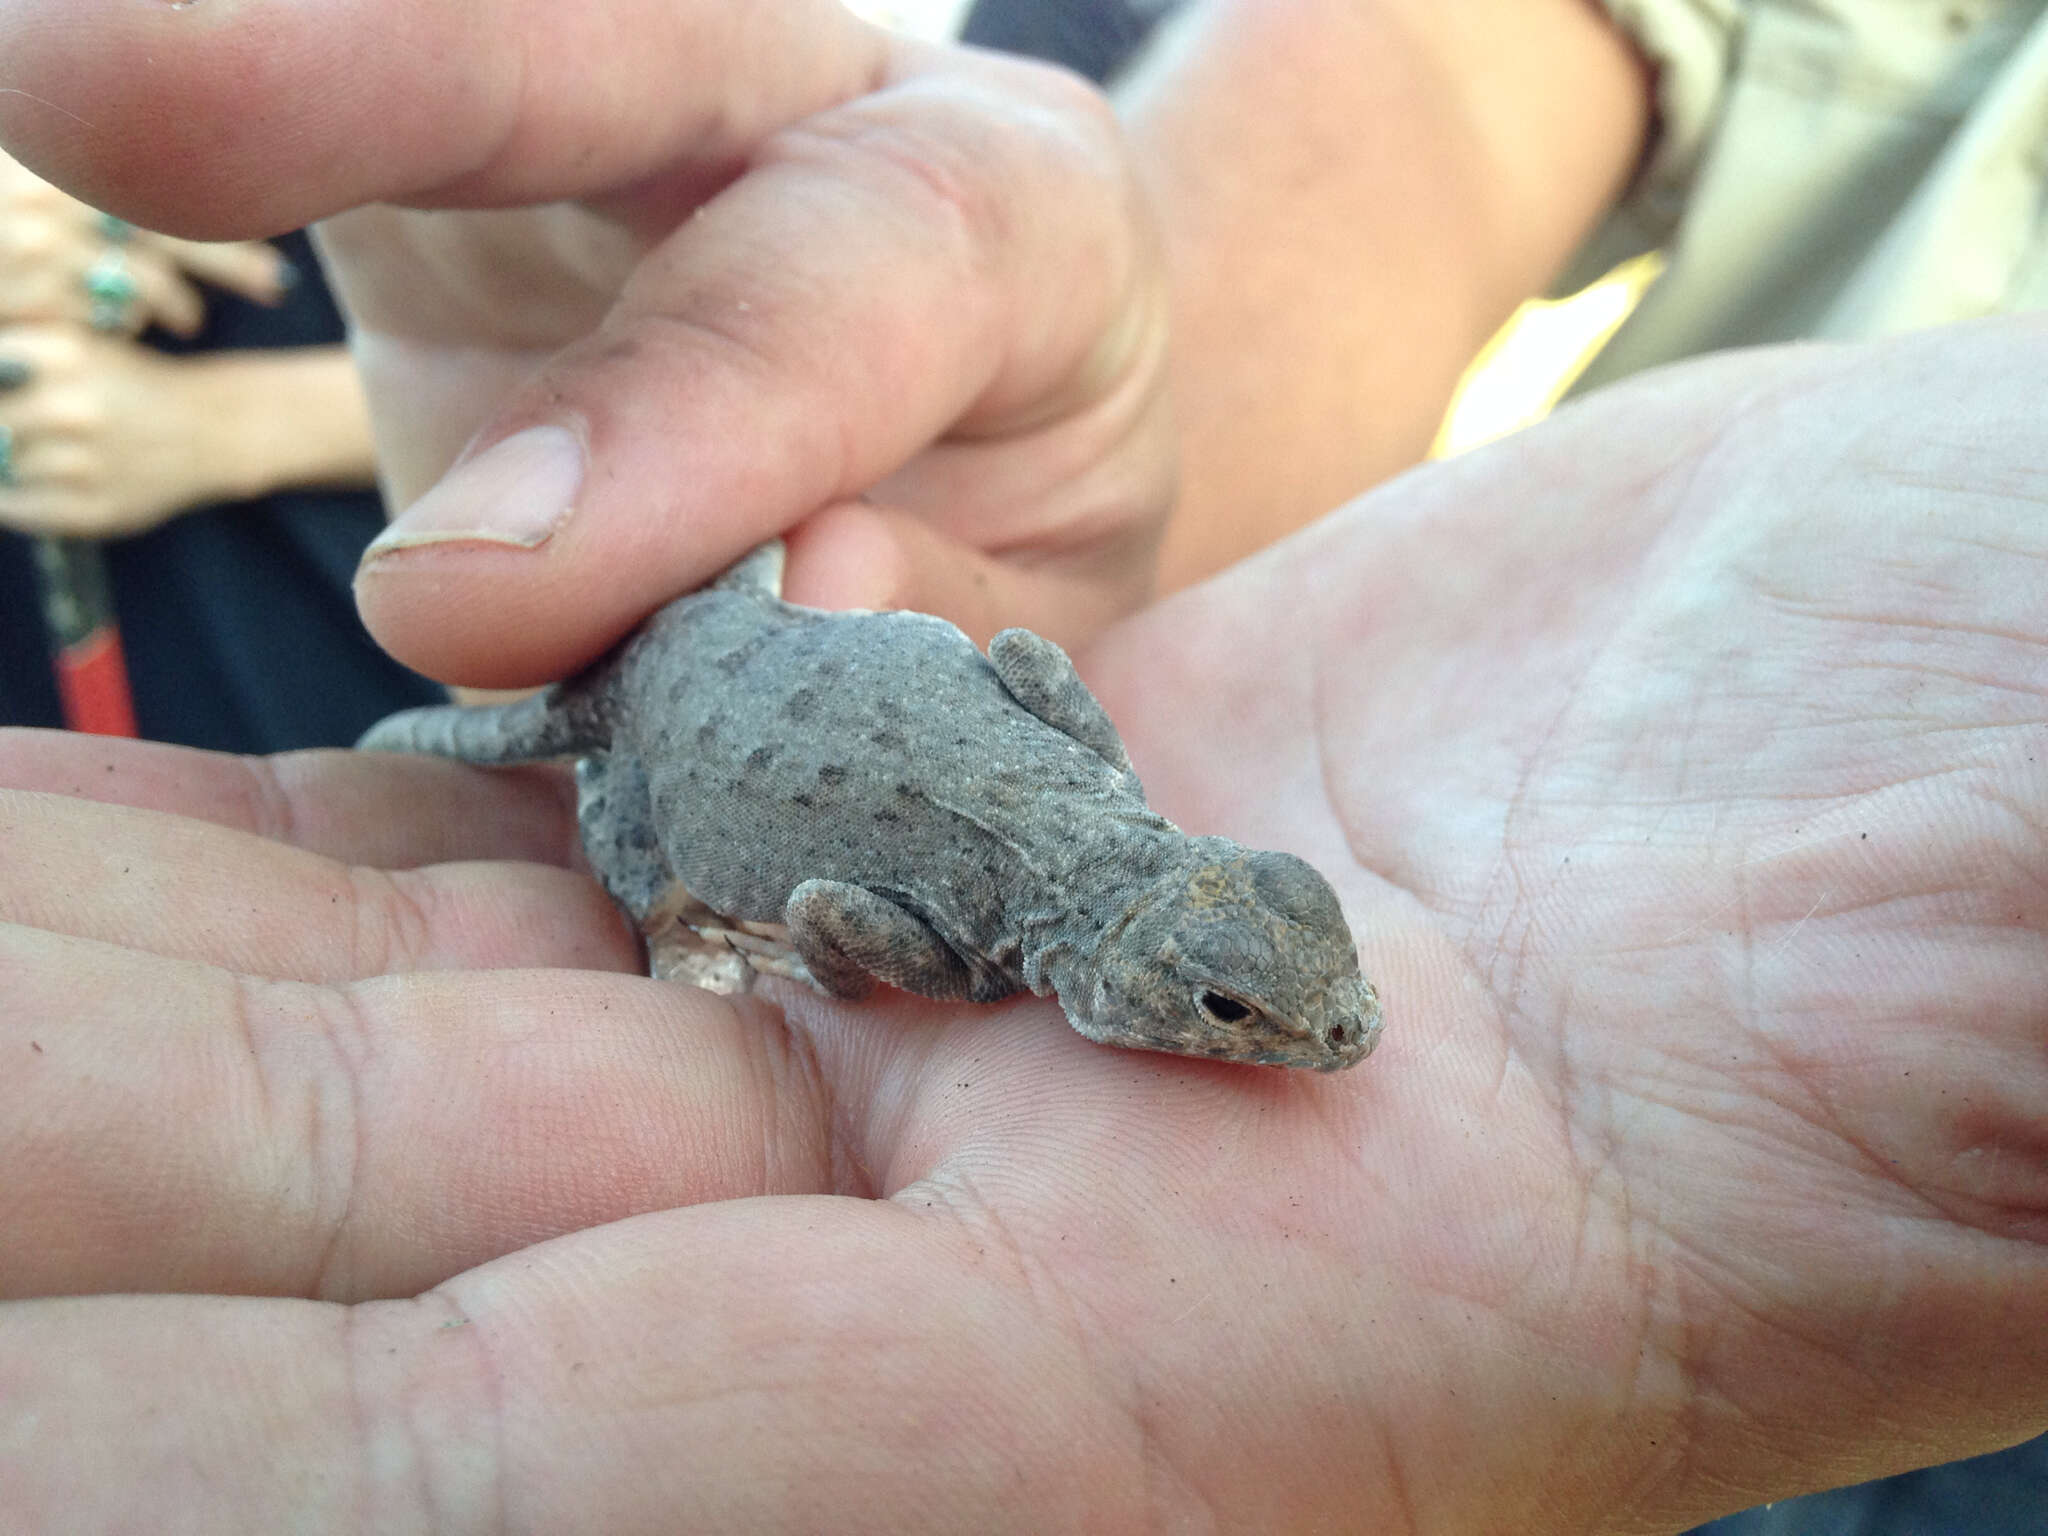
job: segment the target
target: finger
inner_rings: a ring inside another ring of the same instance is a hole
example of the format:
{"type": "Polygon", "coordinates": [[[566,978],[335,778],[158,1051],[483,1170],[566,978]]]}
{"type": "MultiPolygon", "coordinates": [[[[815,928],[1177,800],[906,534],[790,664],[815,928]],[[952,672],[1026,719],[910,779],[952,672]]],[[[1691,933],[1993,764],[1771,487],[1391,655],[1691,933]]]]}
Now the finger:
{"type": "Polygon", "coordinates": [[[392,869],[467,859],[516,860],[578,866],[573,785],[566,774],[545,768],[484,770],[435,759],[312,750],[266,757],[242,757],[162,744],[53,731],[0,728],[0,785],[170,813],[245,831],[343,862],[392,869]]]}
{"type": "Polygon", "coordinates": [[[410,971],[534,964],[636,972],[642,964],[638,945],[598,886],[586,876],[536,863],[464,863],[388,872],[353,866],[245,833],[154,811],[99,805],[63,796],[0,789],[0,920],[222,966],[247,974],[323,982],[410,971]]]}
{"type": "Polygon", "coordinates": [[[720,0],[620,0],[571,7],[521,0],[493,6],[485,26],[471,0],[352,0],[311,7],[229,0],[203,6],[137,6],[57,0],[17,0],[8,8],[8,89],[0,94],[0,134],[25,163],[86,201],[158,230],[212,240],[273,235],[356,205],[384,201],[455,207],[543,203],[641,183],[691,160],[703,187],[716,186],[761,133],[864,90],[882,66],[887,39],[832,0],[735,7],[720,0]]]}
{"type": "Polygon", "coordinates": [[[131,270],[137,285],[137,304],[133,306],[134,316],[127,328],[138,332],[152,322],[181,337],[189,338],[197,334],[205,321],[206,303],[199,291],[165,260],[151,258],[131,261],[131,270]]]}
{"type": "Polygon", "coordinates": [[[1156,524],[1118,528],[1105,539],[1078,543],[1070,550],[1048,550],[1027,564],[994,556],[933,526],[932,519],[868,502],[837,503],[808,519],[790,535],[785,594],[791,601],[826,608],[904,609],[945,615],[984,649],[992,635],[1028,614],[1033,628],[1071,649],[1146,599],[1158,535],[1156,524]]]}
{"type": "MultiPolygon", "coordinates": [[[[1157,1521],[1160,1479],[1127,1361],[1017,1281],[1014,1268],[946,1223],[854,1201],[793,1200],[698,1207],[584,1234],[467,1275],[418,1302],[341,1311],[302,1301],[119,1296],[47,1302],[0,1311],[13,1417],[0,1464],[28,1529],[149,1529],[172,1489],[181,1514],[202,1530],[509,1529],[556,1532],[853,1530],[903,1532],[1141,1528],[1157,1521]]],[[[1222,1411],[1205,1402],[1191,1421],[1212,1426],[1222,1411]]]]}
{"type": "Polygon", "coordinates": [[[86,324],[101,334],[133,336],[154,323],[185,336],[195,332],[203,316],[203,305],[191,287],[148,245],[135,243],[132,236],[116,240],[90,235],[69,253],[75,262],[47,274],[56,279],[60,302],[40,318],[86,324]]]}
{"type": "Polygon", "coordinates": [[[53,441],[44,436],[18,433],[0,421],[0,450],[4,450],[7,474],[0,482],[0,525],[31,536],[96,538],[127,530],[112,528],[105,498],[83,488],[95,480],[91,455],[75,444],[53,441]]]}
{"type": "Polygon", "coordinates": [[[340,988],[269,982],[95,942],[0,925],[0,1061],[0,1291],[7,1297],[93,1290],[201,1290],[353,1297],[408,1294],[472,1264],[553,1234],[698,1200],[830,1187],[831,1171],[823,1108],[810,1070],[765,1006],[738,1006],[688,987],[592,972],[528,971],[391,977],[340,988]]]}
{"type": "MultiPolygon", "coordinates": [[[[1088,464],[1162,416],[1156,391],[1122,385],[1158,344],[1147,294],[1146,234],[1101,101],[1065,77],[1020,65],[990,65],[982,76],[912,77],[779,135],[755,155],[753,169],[644,261],[597,334],[547,363],[482,432],[484,446],[374,543],[356,594],[367,624],[391,653],[428,674],[485,687],[557,677],[596,654],[643,614],[816,508],[864,492],[941,434],[993,441],[1078,418],[1089,440],[1068,446],[1073,463],[1088,464]]],[[[1083,541],[1114,520],[1106,516],[1007,529],[1008,543],[1041,558],[1036,539],[1083,541]]],[[[930,508],[942,531],[969,545],[986,529],[987,505],[930,508]]],[[[1088,484],[1105,514],[1122,487],[1088,484]]],[[[1073,517],[1073,507],[1052,496],[1035,515],[1073,517]]],[[[1104,581],[1112,587],[1137,580],[1128,566],[1104,581]]]]}
{"type": "Polygon", "coordinates": [[[159,247],[188,275],[266,306],[279,303],[296,280],[296,268],[278,249],[264,242],[200,242],[157,236],[159,247]]]}
{"type": "Polygon", "coordinates": [[[25,499],[40,491],[61,491],[70,499],[105,490],[104,457],[90,440],[91,427],[81,420],[92,408],[81,404],[76,393],[53,383],[49,388],[28,390],[10,400],[0,401],[0,423],[10,434],[13,481],[25,499]]]}
{"type": "MultiPolygon", "coordinates": [[[[93,537],[97,519],[80,509],[75,498],[42,490],[22,488],[0,480],[0,529],[29,537],[93,537]]],[[[5,452],[7,446],[4,428],[0,428],[0,452],[5,452]]]]}
{"type": "Polygon", "coordinates": [[[98,530],[97,498],[89,494],[97,479],[95,454],[78,441],[63,404],[52,404],[50,388],[26,387],[16,393],[0,394],[0,523],[22,533],[90,536],[98,530]]]}

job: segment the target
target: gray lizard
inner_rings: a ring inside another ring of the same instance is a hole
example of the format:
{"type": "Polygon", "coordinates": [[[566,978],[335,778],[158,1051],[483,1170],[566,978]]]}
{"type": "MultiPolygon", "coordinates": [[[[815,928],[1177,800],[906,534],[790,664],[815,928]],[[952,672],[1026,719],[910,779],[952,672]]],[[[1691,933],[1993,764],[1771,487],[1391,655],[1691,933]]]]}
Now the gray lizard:
{"type": "Polygon", "coordinates": [[[1289,854],[1249,850],[1223,837],[1187,835],[1148,807],[1117,732],[1060,647],[1023,628],[1002,632],[984,655],[950,622],[911,612],[827,612],[782,602],[780,541],[760,546],[709,586],[673,601],[585,673],[508,706],[407,710],[374,726],[359,745],[496,764],[576,756],[583,846],[600,879],[647,939],[657,972],[737,991],[759,970],[794,977],[836,996],[858,998],[877,980],[930,997],[991,1002],[1023,989],[1056,995],[1075,1030],[1099,1043],[1235,1061],[1334,1070],[1362,1061],[1381,1033],[1380,1009],[1333,890],[1311,866],[1289,854]]]}

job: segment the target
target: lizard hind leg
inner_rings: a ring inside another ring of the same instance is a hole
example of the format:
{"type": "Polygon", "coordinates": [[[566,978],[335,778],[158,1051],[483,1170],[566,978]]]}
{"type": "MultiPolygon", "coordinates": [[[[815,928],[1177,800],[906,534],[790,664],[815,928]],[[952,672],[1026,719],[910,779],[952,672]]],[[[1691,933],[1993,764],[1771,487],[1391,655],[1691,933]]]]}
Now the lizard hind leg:
{"type": "Polygon", "coordinates": [[[746,960],[729,945],[703,934],[689,923],[690,910],[698,907],[675,877],[657,836],[646,772],[637,758],[600,752],[577,761],[578,825],[586,855],[600,882],[631,921],[647,945],[650,972],[658,978],[682,980],[722,994],[746,991],[753,977],[746,960]]]}
{"type": "Polygon", "coordinates": [[[973,969],[923,921],[886,899],[862,887],[842,882],[813,879],[796,886],[784,909],[791,938],[819,987],[835,996],[854,1000],[866,995],[875,980],[934,999],[967,999],[976,993],[973,969]]]}

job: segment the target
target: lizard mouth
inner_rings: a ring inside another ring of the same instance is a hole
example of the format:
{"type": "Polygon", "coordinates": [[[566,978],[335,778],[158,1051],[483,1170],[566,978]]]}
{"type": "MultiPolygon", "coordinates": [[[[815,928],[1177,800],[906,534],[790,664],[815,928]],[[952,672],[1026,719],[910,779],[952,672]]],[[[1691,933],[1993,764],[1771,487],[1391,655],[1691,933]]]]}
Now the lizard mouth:
{"type": "Polygon", "coordinates": [[[1155,1007],[1123,993],[1108,977],[1097,976],[1086,1012],[1068,1006],[1067,1015],[1079,1033],[1101,1044],[1232,1063],[1325,1071],[1339,1071],[1362,1062],[1377,1047],[1382,1027],[1378,998],[1370,984],[1356,974],[1336,978],[1309,993],[1296,1007],[1282,1014],[1264,999],[1204,979],[1186,983],[1188,991],[1172,993],[1182,1001],[1155,1007]]]}

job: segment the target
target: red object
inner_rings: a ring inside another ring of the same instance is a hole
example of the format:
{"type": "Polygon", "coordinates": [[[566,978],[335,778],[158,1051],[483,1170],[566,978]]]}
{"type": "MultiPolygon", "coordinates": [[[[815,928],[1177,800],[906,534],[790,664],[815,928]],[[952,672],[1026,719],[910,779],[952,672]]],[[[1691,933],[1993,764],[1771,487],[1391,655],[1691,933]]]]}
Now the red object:
{"type": "Polygon", "coordinates": [[[44,614],[51,643],[53,670],[66,727],[79,732],[130,737],[139,735],[107,570],[98,545],[88,540],[43,536],[32,541],[42,585],[44,614]]]}
{"type": "Polygon", "coordinates": [[[138,732],[119,633],[112,625],[95,628],[82,639],[62,647],[55,655],[54,670],[66,726],[76,732],[136,738],[138,732]]]}

